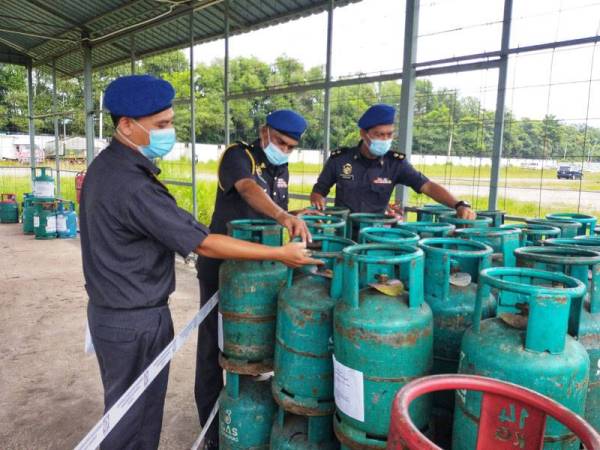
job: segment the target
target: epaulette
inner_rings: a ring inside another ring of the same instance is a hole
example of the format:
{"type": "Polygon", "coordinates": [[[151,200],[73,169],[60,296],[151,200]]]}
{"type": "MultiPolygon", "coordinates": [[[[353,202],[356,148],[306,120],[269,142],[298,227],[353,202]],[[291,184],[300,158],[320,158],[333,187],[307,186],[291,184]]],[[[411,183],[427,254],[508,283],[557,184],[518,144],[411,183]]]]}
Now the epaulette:
{"type": "Polygon", "coordinates": [[[333,157],[339,156],[349,149],[349,147],[342,147],[338,149],[336,149],[331,151],[330,156],[333,157]]]}
{"type": "Polygon", "coordinates": [[[403,160],[407,157],[406,156],[404,153],[396,152],[392,152],[394,158],[399,160],[403,160]]]}

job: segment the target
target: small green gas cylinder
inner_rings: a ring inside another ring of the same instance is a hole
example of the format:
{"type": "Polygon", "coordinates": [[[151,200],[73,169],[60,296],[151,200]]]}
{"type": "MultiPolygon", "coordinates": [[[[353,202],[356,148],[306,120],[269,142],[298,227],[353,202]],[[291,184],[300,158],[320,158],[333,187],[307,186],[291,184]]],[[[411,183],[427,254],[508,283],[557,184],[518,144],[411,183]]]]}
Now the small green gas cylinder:
{"type": "Polygon", "coordinates": [[[246,376],[228,373],[226,375],[226,384],[219,398],[219,450],[268,450],[272,425],[276,410],[276,406],[271,396],[270,376],[246,376]]]}
{"type": "Polygon", "coordinates": [[[22,221],[23,233],[27,235],[34,234],[34,225],[33,218],[35,210],[33,203],[34,198],[32,194],[28,193],[23,193],[22,212],[22,221]]]}
{"type": "Polygon", "coordinates": [[[271,449],[276,450],[335,450],[339,449],[339,444],[333,433],[333,426],[332,415],[307,417],[291,414],[279,408],[271,433],[271,449]]]}
{"type": "MultiPolygon", "coordinates": [[[[220,357],[221,366],[227,370],[236,373],[255,375],[271,371],[273,364],[277,302],[278,293],[285,284],[287,277],[287,269],[283,264],[273,261],[252,261],[228,260],[221,265],[219,276],[219,320],[222,325],[222,351],[220,357]]],[[[229,234],[236,238],[278,247],[282,242],[282,227],[273,221],[267,220],[236,220],[228,224],[229,234]]]]}
{"type": "Polygon", "coordinates": [[[492,219],[492,223],[491,226],[496,227],[500,227],[504,224],[505,218],[506,213],[501,210],[485,210],[481,211],[475,211],[478,216],[488,217],[492,219]]]}
{"type": "Polygon", "coordinates": [[[492,264],[495,266],[514,267],[515,263],[514,250],[520,247],[520,235],[521,233],[519,229],[492,227],[486,228],[465,228],[456,230],[455,236],[461,238],[469,239],[487,244],[493,249],[494,253],[492,256],[492,264]]]}
{"type": "Polygon", "coordinates": [[[18,223],[19,219],[19,215],[18,204],[16,200],[16,194],[4,193],[0,195],[0,223],[18,223]]]}
{"type": "Polygon", "coordinates": [[[35,239],[43,240],[54,239],[57,237],[56,221],[57,203],[54,199],[48,199],[36,198],[32,203],[34,207],[33,224],[35,239]]]}
{"type": "Polygon", "coordinates": [[[517,229],[521,231],[520,236],[520,247],[531,246],[539,246],[545,239],[557,237],[558,238],[561,234],[561,229],[556,227],[544,224],[527,223],[525,224],[505,224],[500,228],[507,229],[517,229]]]}
{"type": "Polygon", "coordinates": [[[448,214],[443,214],[439,216],[439,221],[445,223],[449,223],[455,225],[457,229],[464,228],[476,228],[487,227],[491,226],[492,220],[490,217],[478,216],[474,219],[467,219],[459,218],[456,213],[450,213],[448,214]]]}
{"type": "Polygon", "coordinates": [[[398,228],[410,231],[418,234],[421,238],[438,237],[445,237],[453,234],[454,230],[456,229],[455,225],[448,223],[424,221],[417,221],[415,222],[400,222],[395,226],[398,228]]]}
{"type": "Polygon", "coordinates": [[[576,247],[596,251],[600,251],[600,238],[596,236],[578,236],[575,238],[557,238],[547,239],[542,241],[542,245],[547,246],[576,247]]]}
{"type": "Polygon", "coordinates": [[[346,237],[346,221],[341,216],[323,215],[300,215],[299,217],[306,223],[307,227],[312,235],[320,234],[331,235],[342,237],[346,237]]]}
{"type": "Polygon", "coordinates": [[[561,235],[556,237],[569,238],[573,238],[579,234],[579,229],[583,228],[581,223],[573,220],[561,219],[531,219],[527,220],[527,224],[538,224],[547,225],[561,229],[561,235]]]}
{"type": "MultiPolygon", "coordinates": [[[[459,372],[500,379],[526,387],[554,399],[581,416],[584,412],[589,375],[589,358],[584,347],[568,334],[569,317],[572,303],[579,304],[585,294],[585,285],[578,280],[561,273],[544,271],[528,268],[492,268],[481,271],[472,328],[466,331],[462,342],[459,372]],[[481,320],[484,302],[489,296],[492,289],[496,290],[499,299],[497,317],[481,320]]],[[[471,450],[476,448],[478,422],[480,415],[481,393],[474,391],[457,391],[455,404],[452,449],[457,450],[471,450]]],[[[544,450],[579,450],[579,443],[572,431],[548,417],[544,441],[544,450]]],[[[527,409],[504,411],[499,421],[516,423],[523,430],[528,417],[527,409]]],[[[522,439],[526,442],[525,434],[522,439]]]]}
{"type": "MultiPolygon", "coordinates": [[[[337,206],[329,206],[320,211],[325,215],[338,217],[343,219],[346,223],[345,235],[340,237],[349,237],[351,233],[350,227],[351,227],[350,221],[349,219],[350,209],[345,207],[337,206]]],[[[314,210],[317,208],[311,206],[307,209],[314,210]]]]}
{"type": "Polygon", "coordinates": [[[577,213],[554,213],[552,214],[547,214],[546,217],[549,220],[569,220],[577,222],[581,224],[581,227],[577,231],[577,235],[594,235],[597,221],[596,217],[589,215],[577,213]]]}
{"type": "MultiPolygon", "coordinates": [[[[587,291],[585,302],[581,303],[573,302],[571,311],[569,332],[579,340],[586,349],[590,358],[590,379],[586,402],[585,419],[598,430],[600,430],[600,289],[600,253],[591,249],[582,247],[552,245],[552,246],[521,248],[516,251],[517,263],[519,267],[529,267],[554,272],[561,272],[576,278],[586,285],[587,291]]],[[[543,243],[563,241],[585,242],[589,240],[553,239],[543,243]]]]}
{"type": "Polygon", "coordinates": [[[440,215],[454,212],[454,209],[441,204],[426,204],[422,206],[415,209],[417,216],[417,221],[422,222],[437,222],[440,215]]]}
{"type": "MultiPolygon", "coordinates": [[[[431,310],[423,300],[423,251],[415,247],[397,244],[362,244],[344,248],[344,288],[341,299],[336,305],[334,315],[334,391],[336,406],[334,429],[337,437],[344,446],[354,449],[373,448],[385,448],[391,407],[395,393],[408,382],[429,373],[432,362],[433,338],[433,326],[431,310]],[[378,277],[375,270],[365,271],[373,274],[366,287],[360,288],[361,271],[364,266],[381,267],[386,276],[378,277]],[[394,275],[388,278],[390,266],[394,275]]],[[[430,405],[428,399],[423,397],[412,404],[412,420],[420,429],[428,425],[430,405]]]]}
{"type": "Polygon", "coordinates": [[[54,179],[51,175],[52,173],[52,169],[48,167],[39,167],[37,168],[32,168],[33,184],[33,196],[37,198],[54,198],[55,194],[54,189],[54,179]],[[38,169],[41,172],[38,176],[38,169]],[[46,173],[49,172],[50,174],[46,173]]]}
{"type": "Polygon", "coordinates": [[[272,385],[273,395],[278,404],[287,411],[302,415],[319,416],[334,413],[332,346],[333,326],[333,310],[336,301],[341,295],[343,286],[341,260],[342,249],[355,243],[349,239],[319,234],[315,234],[310,248],[313,257],[322,260],[325,264],[319,267],[300,268],[295,271],[290,270],[287,285],[280,293],[278,302],[274,368],[275,374],[272,385]]]}

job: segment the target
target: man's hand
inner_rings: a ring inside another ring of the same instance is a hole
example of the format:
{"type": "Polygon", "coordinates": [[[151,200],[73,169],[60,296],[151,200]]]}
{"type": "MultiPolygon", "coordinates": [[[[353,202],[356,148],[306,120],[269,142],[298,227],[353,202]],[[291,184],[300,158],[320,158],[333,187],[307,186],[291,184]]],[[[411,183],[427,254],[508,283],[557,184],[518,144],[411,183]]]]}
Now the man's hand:
{"type": "Polygon", "coordinates": [[[306,223],[302,220],[290,214],[285,211],[281,211],[275,218],[279,224],[285,227],[288,231],[291,237],[300,237],[303,243],[312,242],[312,236],[308,229],[306,223]]]}
{"type": "Polygon", "coordinates": [[[296,268],[305,265],[322,265],[323,261],[315,259],[309,257],[310,254],[306,247],[305,243],[299,242],[293,242],[281,247],[277,248],[279,254],[276,259],[291,268],[296,268]]]}
{"type": "Polygon", "coordinates": [[[456,210],[457,216],[458,218],[470,220],[474,220],[476,217],[476,213],[472,209],[465,206],[461,206],[456,210]]]}
{"type": "Polygon", "coordinates": [[[392,204],[390,204],[387,206],[385,214],[389,216],[391,216],[395,217],[398,221],[402,221],[403,219],[403,210],[402,206],[396,203],[392,204]]]}
{"type": "Polygon", "coordinates": [[[310,201],[311,205],[315,207],[317,210],[321,210],[325,209],[326,205],[326,199],[320,194],[316,192],[312,192],[310,195],[310,201]]]}

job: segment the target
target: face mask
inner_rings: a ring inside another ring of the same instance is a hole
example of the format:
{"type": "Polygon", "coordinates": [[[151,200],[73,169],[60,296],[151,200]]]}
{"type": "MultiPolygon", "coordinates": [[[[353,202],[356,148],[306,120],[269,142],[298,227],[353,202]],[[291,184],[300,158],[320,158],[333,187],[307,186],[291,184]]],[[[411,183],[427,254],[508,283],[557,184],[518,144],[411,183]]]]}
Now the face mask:
{"type": "Polygon", "coordinates": [[[386,154],[390,150],[392,142],[392,139],[386,140],[379,140],[373,139],[370,140],[369,149],[370,153],[375,156],[380,157],[386,154]]]}
{"type": "MultiPolygon", "coordinates": [[[[149,159],[162,158],[171,151],[176,141],[176,134],[174,128],[157,129],[153,129],[149,131],[135,120],[132,120],[149,134],[149,144],[144,146],[136,145],[141,153],[149,159]]],[[[131,141],[118,130],[120,135],[133,145],[135,144],[131,141]]]]}
{"type": "Polygon", "coordinates": [[[270,134],[268,130],[268,135],[269,143],[264,150],[268,160],[272,164],[277,166],[282,165],[288,163],[289,155],[283,152],[276,146],[270,141],[270,134]]]}

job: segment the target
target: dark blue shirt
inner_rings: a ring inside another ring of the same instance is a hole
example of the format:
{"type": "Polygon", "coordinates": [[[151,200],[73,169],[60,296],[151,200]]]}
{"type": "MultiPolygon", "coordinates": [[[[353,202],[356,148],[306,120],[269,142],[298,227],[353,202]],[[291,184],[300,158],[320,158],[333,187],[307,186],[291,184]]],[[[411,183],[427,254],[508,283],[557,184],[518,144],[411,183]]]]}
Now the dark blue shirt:
{"type": "Polygon", "coordinates": [[[231,220],[244,219],[267,218],[262,214],[256,211],[245,201],[235,187],[235,183],[243,179],[253,179],[273,201],[286,211],[288,207],[288,191],[289,173],[287,164],[276,166],[269,162],[258,140],[251,145],[239,142],[229,147],[225,151],[221,158],[218,170],[218,185],[214,211],[210,227],[213,233],[227,234],[226,224],[231,220]]]}
{"type": "Polygon", "coordinates": [[[332,151],[312,191],[327,196],[332,186],[336,185],[335,205],[348,208],[353,212],[380,213],[385,212],[395,185],[402,184],[410,187],[419,194],[423,185],[429,181],[427,177],[413,167],[405,158],[404,154],[392,151],[387,152],[382,158],[370,159],[363,156],[360,151],[361,141],[356,147],[344,148],[332,151]]]}
{"type": "Polygon", "coordinates": [[[156,177],[160,171],[154,164],[139,152],[131,149],[113,139],[110,145],[96,157],[88,169],[83,186],[80,207],[80,224],[83,267],[87,292],[91,303],[97,306],[116,309],[134,309],[164,305],[175,288],[174,252],[185,257],[203,242],[209,231],[187,212],[179,208],[168,190],[156,177]]]}

